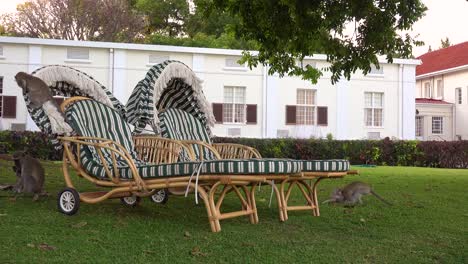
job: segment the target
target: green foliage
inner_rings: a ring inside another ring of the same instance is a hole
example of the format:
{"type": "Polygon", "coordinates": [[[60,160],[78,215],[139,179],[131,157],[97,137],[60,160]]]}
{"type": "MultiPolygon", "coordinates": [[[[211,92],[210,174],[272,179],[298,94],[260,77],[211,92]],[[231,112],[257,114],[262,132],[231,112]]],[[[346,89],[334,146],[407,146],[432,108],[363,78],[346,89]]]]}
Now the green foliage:
{"type": "Polygon", "coordinates": [[[51,143],[49,138],[43,133],[26,131],[22,132],[10,131],[5,130],[0,132],[0,154],[10,154],[18,150],[25,150],[31,155],[40,159],[49,160],[59,160],[62,156],[60,151],[56,151],[51,143]]]}
{"type": "Polygon", "coordinates": [[[302,159],[346,159],[350,160],[351,164],[366,164],[400,166],[416,166],[450,168],[468,168],[468,141],[441,142],[427,141],[411,141],[397,140],[393,141],[387,138],[382,140],[335,140],[329,139],[325,140],[319,139],[262,139],[240,138],[214,138],[214,142],[238,143],[254,147],[259,150],[263,157],[302,159]]]}
{"type": "Polygon", "coordinates": [[[413,24],[424,15],[426,8],[420,0],[388,1],[389,0],[369,1],[356,0],[318,1],[286,0],[282,1],[256,0],[246,1],[240,0],[211,0],[202,7],[207,16],[221,12],[227,12],[239,19],[239,23],[234,25],[236,35],[240,39],[257,42],[259,46],[259,53],[254,55],[247,53],[243,56],[251,68],[259,64],[270,65],[270,74],[277,73],[281,76],[288,75],[295,75],[316,82],[322,71],[311,67],[303,69],[296,65],[296,60],[301,61],[304,57],[319,53],[325,53],[331,66],[324,70],[331,71],[331,82],[336,82],[343,76],[349,79],[352,73],[359,69],[366,73],[370,72],[372,64],[378,65],[377,55],[385,55],[388,62],[392,62],[394,57],[408,58],[412,56],[412,45],[423,44],[408,34],[402,35],[401,31],[410,30],[413,24]],[[347,28],[351,27],[354,32],[348,32],[347,28]]]}
{"type": "Polygon", "coordinates": [[[213,36],[202,33],[197,33],[192,37],[185,37],[175,38],[168,36],[160,34],[154,34],[147,38],[147,43],[154,44],[179,46],[196,47],[225,48],[223,49],[255,49],[256,45],[254,42],[250,41],[251,42],[240,41],[235,38],[233,33],[223,33],[218,37],[213,36]]]}
{"type": "Polygon", "coordinates": [[[189,5],[187,0],[167,0],[163,1],[145,0],[136,0],[134,7],[145,15],[148,21],[146,32],[148,35],[155,33],[167,35],[173,37],[179,36],[180,34],[184,33],[184,28],[189,15],[189,5]]]}
{"type": "Polygon", "coordinates": [[[446,48],[451,46],[451,44],[448,37],[446,37],[444,41],[444,39],[441,39],[441,44],[440,49],[446,48]]]}

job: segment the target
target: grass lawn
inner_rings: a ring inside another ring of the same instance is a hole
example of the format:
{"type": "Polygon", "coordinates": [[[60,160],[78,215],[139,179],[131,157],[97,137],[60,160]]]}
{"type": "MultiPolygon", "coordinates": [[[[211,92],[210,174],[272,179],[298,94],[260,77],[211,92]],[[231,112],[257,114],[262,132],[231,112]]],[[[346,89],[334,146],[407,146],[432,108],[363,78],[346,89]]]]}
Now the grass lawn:
{"type": "MultiPolygon", "coordinates": [[[[165,262],[178,263],[194,262],[233,263],[288,263],[292,262],[311,263],[468,263],[468,170],[459,170],[399,167],[358,168],[362,174],[341,179],[323,181],[320,186],[320,201],[325,200],[333,188],[357,180],[368,182],[374,187],[375,191],[396,205],[389,207],[372,197],[364,197],[365,205],[350,209],[329,205],[321,206],[321,217],[313,217],[307,212],[291,212],[286,223],[278,222],[276,204],[268,208],[270,188],[263,186],[257,196],[260,224],[251,226],[246,217],[221,221],[221,233],[211,233],[203,204],[195,205],[193,195],[188,198],[172,196],[166,205],[156,205],[145,198],[137,209],[125,207],[116,199],[93,205],[82,203],[78,214],[71,217],[58,213],[56,206],[56,194],[65,186],[59,164],[48,162],[46,166],[46,189],[51,195],[33,203],[30,196],[12,200],[10,192],[0,191],[0,263],[52,263],[56,262],[87,263],[121,263],[165,262]]],[[[0,183],[10,183],[16,180],[8,162],[0,161],[0,183]]],[[[90,190],[94,187],[81,179],[77,185],[80,191],[90,190]]],[[[231,198],[226,201],[226,209],[237,207],[238,202],[231,198]]]]}

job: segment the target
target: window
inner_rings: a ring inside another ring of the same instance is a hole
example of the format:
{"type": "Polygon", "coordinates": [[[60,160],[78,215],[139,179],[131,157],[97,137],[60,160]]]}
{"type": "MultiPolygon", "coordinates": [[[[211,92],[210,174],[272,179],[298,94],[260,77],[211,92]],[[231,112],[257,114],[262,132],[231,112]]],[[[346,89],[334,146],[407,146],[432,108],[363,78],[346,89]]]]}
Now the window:
{"type": "Polygon", "coordinates": [[[67,59],[74,60],[89,60],[89,49],[87,48],[68,48],[67,51],[67,59]]]}
{"type": "Polygon", "coordinates": [[[416,135],[414,136],[418,137],[422,137],[423,135],[424,120],[423,116],[416,116],[416,123],[415,125],[416,135]]]}
{"type": "Polygon", "coordinates": [[[384,74],[383,69],[383,68],[380,64],[378,69],[376,65],[371,65],[371,69],[369,73],[370,74],[378,75],[382,75],[384,74]]]}
{"type": "Polygon", "coordinates": [[[223,115],[222,120],[226,123],[245,123],[246,110],[245,97],[245,87],[226,86],[224,89],[224,94],[223,115]]]}
{"type": "Polygon", "coordinates": [[[0,95],[3,94],[3,76],[0,76],[0,95]]]}
{"type": "Polygon", "coordinates": [[[238,62],[240,59],[240,57],[227,57],[225,60],[225,67],[228,68],[237,68],[244,69],[246,68],[245,64],[239,64],[238,62]]]}
{"type": "Polygon", "coordinates": [[[297,89],[297,99],[296,120],[296,124],[311,125],[315,124],[315,91],[310,89],[297,89]]]}
{"type": "Polygon", "coordinates": [[[364,108],[365,114],[365,125],[369,127],[382,127],[383,125],[383,93],[366,92],[365,95],[365,110],[364,108]]]}
{"type": "Polygon", "coordinates": [[[437,94],[438,98],[443,99],[444,95],[444,91],[443,80],[439,79],[441,80],[437,80],[437,94]]]}
{"type": "Polygon", "coordinates": [[[432,133],[435,134],[443,134],[443,117],[438,116],[434,116],[433,118],[432,116],[432,133]]]}
{"type": "Polygon", "coordinates": [[[156,54],[150,54],[148,60],[148,64],[154,65],[157,64],[161,63],[167,60],[169,60],[169,56],[168,55],[156,54]]]}
{"type": "Polygon", "coordinates": [[[462,92],[461,88],[456,88],[456,97],[455,97],[457,104],[462,104],[462,92]]]}
{"type": "Polygon", "coordinates": [[[431,98],[431,83],[429,82],[425,82],[424,85],[424,97],[427,98],[431,98]]]}

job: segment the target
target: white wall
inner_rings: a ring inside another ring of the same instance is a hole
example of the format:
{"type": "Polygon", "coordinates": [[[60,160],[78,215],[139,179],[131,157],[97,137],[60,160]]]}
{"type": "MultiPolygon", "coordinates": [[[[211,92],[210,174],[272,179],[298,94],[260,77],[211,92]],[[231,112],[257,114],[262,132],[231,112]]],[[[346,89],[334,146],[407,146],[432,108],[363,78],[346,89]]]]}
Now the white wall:
{"type": "MultiPolygon", "coordinates": [[[[282,77],[267,75],[267,69],[261,65],[253,69],[232,69],[225,67],[225,58],[235,56],[240,57],[242,51],[192,48],[150,45],[142,45],[107,43],[28,39],[0,37],[0,43],[4,48],[5,59],[0,59],[0,73],[5,76],[5,94],[13,94],[18,96],[18,117],[13,120],[2,119],[3,129],[9,128],[12,122],[25,123],[27,114],[21,94],[12,77],[19,71],[31,71],[34,66],[56,64],[65,64],[83,71],[91,75],[104,85],[110,88],[118,99],[125,104],[137,82],[143,78],[149,68],[149,54],[157,54],[181,61],[190,67],[203,81],[205,95],[211,103],[224,103],[224,86],[246,86],[246,104],[257,104],[257,124],[216,124],[213,130],[214,135],[227,136],[229,128],[240,128],[242,137],[277,137],[278,130],[288,130],[291,137],[325,137],[329,132],[337,139],[358,139],[367,138],[369,132],[379,132],[381,137],[414,138],[414,104],[415,90],[414,77],[415,61],[395,60],[396,64],[381,63],[385,74],[363,76],[360,72],[355,73],[349,81],[344,79],[333,85],[330,81],[330,72],[325,72],[316,85],[296,77],[282,77]],[[285,125],[285,105],[296,105],[296,93],[298,88],[315,89],[317,106],[328,106],[328,126],[285,125]],[[367,128],[364,123],[364,92],[384,92],[384,117],[383,126],[378,128],[367,128]],[[67,60],[67,45],[90,48],[90,61],[80,62],[67,60]]],[[[328,66],[324,56],[318,55],[308,60],[316,62],[316,67],[323,68],[328,66]]]]}
{"type": "Polygon", "coordinates": [[[455,129],[454,134],[461,136],[462,139],[467,140],[468,138],[468,69],[462,69],[462,70],[431,76],[423,78],[419,78],[416,82],[416,92],[419,97],[425,97],[423,93],[423,87],[425,82],[432,82],[435,91],[435,85],[437,80],[443,80],[444,86],[444,95],[441,99],[445,101],[450,103],[455,104],[454,119],[455,125],[454,123],[455,129]],[[456,97],[456,88],[461,88],[462,92],[462,104],[458,104],[456,97]]]}

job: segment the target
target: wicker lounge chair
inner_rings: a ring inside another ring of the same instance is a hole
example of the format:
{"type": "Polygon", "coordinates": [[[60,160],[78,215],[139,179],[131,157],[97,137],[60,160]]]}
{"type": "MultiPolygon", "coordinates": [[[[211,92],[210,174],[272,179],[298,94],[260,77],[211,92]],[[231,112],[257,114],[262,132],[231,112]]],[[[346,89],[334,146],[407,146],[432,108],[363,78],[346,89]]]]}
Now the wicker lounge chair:
{"type": "MultiPolygon", "coordinates": [[[[327,178],[341,178],[349,174],[355,174],[356,172],[350,170],[348,160],[300,160],[302,172],[301,177],[267,177],[268,182],[272,187],[276,195],[279,208],[279,217],[281,221],[288,220],[288,211],[307,210],[311,210],[315,216],[320,216],[319,205],[317,198],[317,186],[320,181],[327,178]],[[306,201],[306,205],[289,205],[289,199],[294,186],[297,186],[306,201]],[[275,183],[280,183],[280,188],[278,189],[275,183]]],[[[161,137],[178,140],[184,144],[189,149],[196,160],[214,160],[234,158],[251,158],[262,159],[260,153],[255,149],[250,147],[237,144],[226,144],[224,143],[212,144],[210,137],[199,120],[192,115],[180,109],[175,108],[171,108],[160,112],[159,116],[161,133],[161,137]]]]}
{"type": "Polygon", "coordinates": [[[58,199],[59,210],[66,214],[74,214],[78,210],[80,201],[88,203],[96,203],[111,198],[121,198],[130,202],[142,197],[153,195],[155,189],[178,187],[198,189],[200,195],[205,204],[211,229],[214,233],[220,231],[220,220],[240,216],[248,216],[251,223],[258,223],[258,218],[254,195],[257,184],[265,181],[267,177],[272,178],[284,178],[288,175],[298,175],[300,171],[300,163],[292,160],[265,159],[249,160],[209,160],[203,162],[193,161],[159,164],[143,162],[140,158],[151,156],[163,156],[162,161],[175,161],[183,151],[190,154],[190,150],[176,141],[166,140],[164,149],[154,148],[153,137],[143,137],[135,140],[137,147],[132,139],[130,128],[117,112],[110,107],[90,99],[76,97],[66,100],[61,106],[71,127],[76,131],[79,136],[71,137],[59,137],[64,149],[63,170],[67,188],[60,192],[58,199]],[[99,186],[112,188],[107,192],[98,192],[78,193],[73,184],[68,169],[69,164],[75,169],[80,176],[99,186]],[[240,200],[242,209],[238,211],[226,213],[221,213],[221,206],[225,196],[230,191],[234,192],[240,200]],[[202,187],[206,185],[210,186],[209,191],[202,187]],[[218,194],[217,190],[222,187],[222,191],[218,194]],[[154,154],[158,151],[163,154],[154,154]]]}
{"type": "MultiPolygon", "coordinates": [[[[197,160],[228,159],[238,159],[261,158],[259,152],[253,148],[237,144],[211,144],[211,128],[214,124],[215,120],[209,103],[204,96],[201,82],[193,71],[181,62],[169,60],[153,66],[135,88],[126,105],[127,117],[128,122],[135,126],[134,133],[140,133],[146,129],[150,129],[154,134],[177,140],[183,140],[197,160]],[[165,118],[168,123],[172,122],[173,129],[167,129],[165,123],[160,121],[165,118]],[[171,109],[177,109],[182,111],[173,112],[173,116],[168,116],[171,109]]],[[[279,216],[281,221],[285,221],[288,217],[287,212],[293,210],[312,210],[314,215],[320,215],[317,198],[317,185],[323,178],[338,178],[354,172],[349,171],[349,162],[345,160],[326,160],[324,161],[302,161],[301,164],[307,171],[302,178],[293,179],[289,177],[269,181],[276,194],[279,207],[279,216]],[[293,206],[288,204],[292,188],[297,185],[307,201],[307,205],[293,206]],[[316,179],[315,184],[307,183],[304,179],[316,179]],[[275,183],[281,183],[279,191],[275,183]]],[[[187,160],[188,155],[184,149],[181,158],[187,160]]]]}

